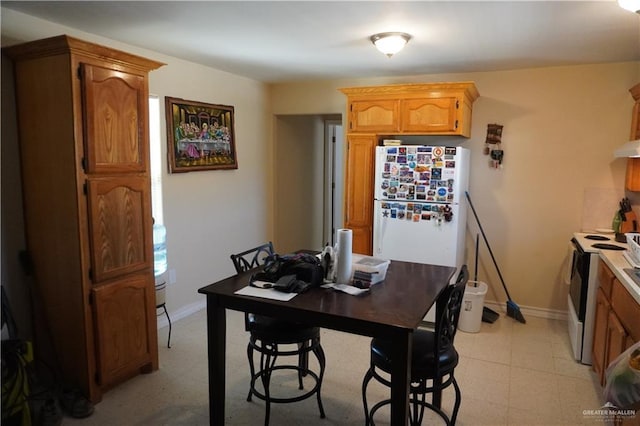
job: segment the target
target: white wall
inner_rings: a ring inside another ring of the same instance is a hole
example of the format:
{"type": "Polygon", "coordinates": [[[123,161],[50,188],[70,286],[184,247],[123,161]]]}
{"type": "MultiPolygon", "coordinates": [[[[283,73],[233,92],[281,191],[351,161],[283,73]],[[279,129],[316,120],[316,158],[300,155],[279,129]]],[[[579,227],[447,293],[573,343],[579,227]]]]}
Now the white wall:
{"type": "MultiPolygon", "coordinates": [[[[640,81],[640,62],[544,68],[480,73],[428,75],[390,78],[339,80],[275,84],[271,86],[273,114],[295,111],[307,114],[331,111],[344,113],[347,99],[337,89],[343,87],[384,84],[448,81],[474,81],[481,95],[474,105],[471,139],[460,139],[462,145],[471,149],[470,194],[513,300],[521,306],[541,309],[543,314],[566,310],[566,290],[561,281],[561,270],[572,233],[581,229],[585,193],[600,189],[605,192],[623,192],[626,159],[613,159],[613,149],[628,140],[633,102],[628,90],[640,81]],[[504,168],[497,170],[488,167],[488,157],[482,154],[488,123],[504,124],[502,143],[505,154],[504,168]]],[[[507,300],[481,236],[479,278],[490,283],[487,300],[507,300]]],[[[475,236],[479,231],[470,212],[468,222],[467,259],[473,274],[475,236]]],[[[605,213],[605,226],[617,207],[617,201],[606,200],[611,205],[599,206],[605,213]]],[[[630,192],[630,198],[640,204],[640,196],[630,192]]],[[[425,143],[435,143],[439,137],[424,138],[425,143]]]]}

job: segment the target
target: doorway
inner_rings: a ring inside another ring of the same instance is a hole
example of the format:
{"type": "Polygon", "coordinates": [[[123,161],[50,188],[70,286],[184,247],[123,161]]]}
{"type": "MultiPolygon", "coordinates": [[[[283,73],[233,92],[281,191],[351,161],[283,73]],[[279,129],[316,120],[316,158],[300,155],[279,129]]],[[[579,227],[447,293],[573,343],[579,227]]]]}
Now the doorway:
{"type": "Polygon", "coordinates": [[[325,120],[325,143],[324,170],[325,174],[324,195],[324,209],[325,207],[323,234],[325,242],[333,246],[336,241],[336,230],[343,227],[343,207],[344,183],[343,174],[344,170],[343,151],[343,130],[341,120],[325,120]]]}
{"type": "Polygon", "coordinates": [[[340,113],[331,115],[279,115],[275,117],[274,182],[274,242],[278,251],[286,252],[302,248],[312,248],[320,250],[326,243],[333,244],[335,231],[342,226],[344,166],[342,126],[340,113]]]}

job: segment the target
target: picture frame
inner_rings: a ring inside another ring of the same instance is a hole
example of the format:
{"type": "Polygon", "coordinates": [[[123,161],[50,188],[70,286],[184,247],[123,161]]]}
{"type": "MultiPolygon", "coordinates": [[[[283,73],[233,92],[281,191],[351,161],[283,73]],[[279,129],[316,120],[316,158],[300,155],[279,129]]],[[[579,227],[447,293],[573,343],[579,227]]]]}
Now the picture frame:
{"type": "Polygon", "coordinates": [[[167,133],[167,152],[169,173],[175,173],[222,169],[237,169],[238,165],[235,144],[234,119],[234,106],[211,104],[170,97],[165,97],[165,109],[167,133]]]}

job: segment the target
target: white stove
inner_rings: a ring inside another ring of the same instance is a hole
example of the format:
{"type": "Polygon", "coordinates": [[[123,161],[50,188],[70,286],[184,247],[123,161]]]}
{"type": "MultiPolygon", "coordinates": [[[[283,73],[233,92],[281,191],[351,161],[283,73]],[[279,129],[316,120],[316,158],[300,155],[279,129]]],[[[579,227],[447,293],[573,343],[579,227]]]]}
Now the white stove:
{"type": "Polygon", "coordinates": [[[575,233],[570,243],[572,266],[567,280],[570,287],[568,297],[568,327],[574,358],[581,363],[591,365],[591,353],[596,304],[596,295],[598,284],[599,253],[603,250],[627,250],[627,244],[615,241],[615,234],[585,233],[575,233]]]}

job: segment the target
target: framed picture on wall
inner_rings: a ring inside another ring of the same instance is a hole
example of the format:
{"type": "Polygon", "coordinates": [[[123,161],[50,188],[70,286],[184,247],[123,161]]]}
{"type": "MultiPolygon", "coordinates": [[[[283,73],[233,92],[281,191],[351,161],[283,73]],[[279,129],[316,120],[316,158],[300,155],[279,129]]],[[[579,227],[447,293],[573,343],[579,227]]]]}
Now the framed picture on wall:
{"type": "Polygon", "coordinates": [[[234,122],[234,106],[211,104],[169,97],[165,97],[165,106],[167,133],[169,173],[175,173],[205,170],[226,169],[238,169],[235,145],[234,122]]]}

